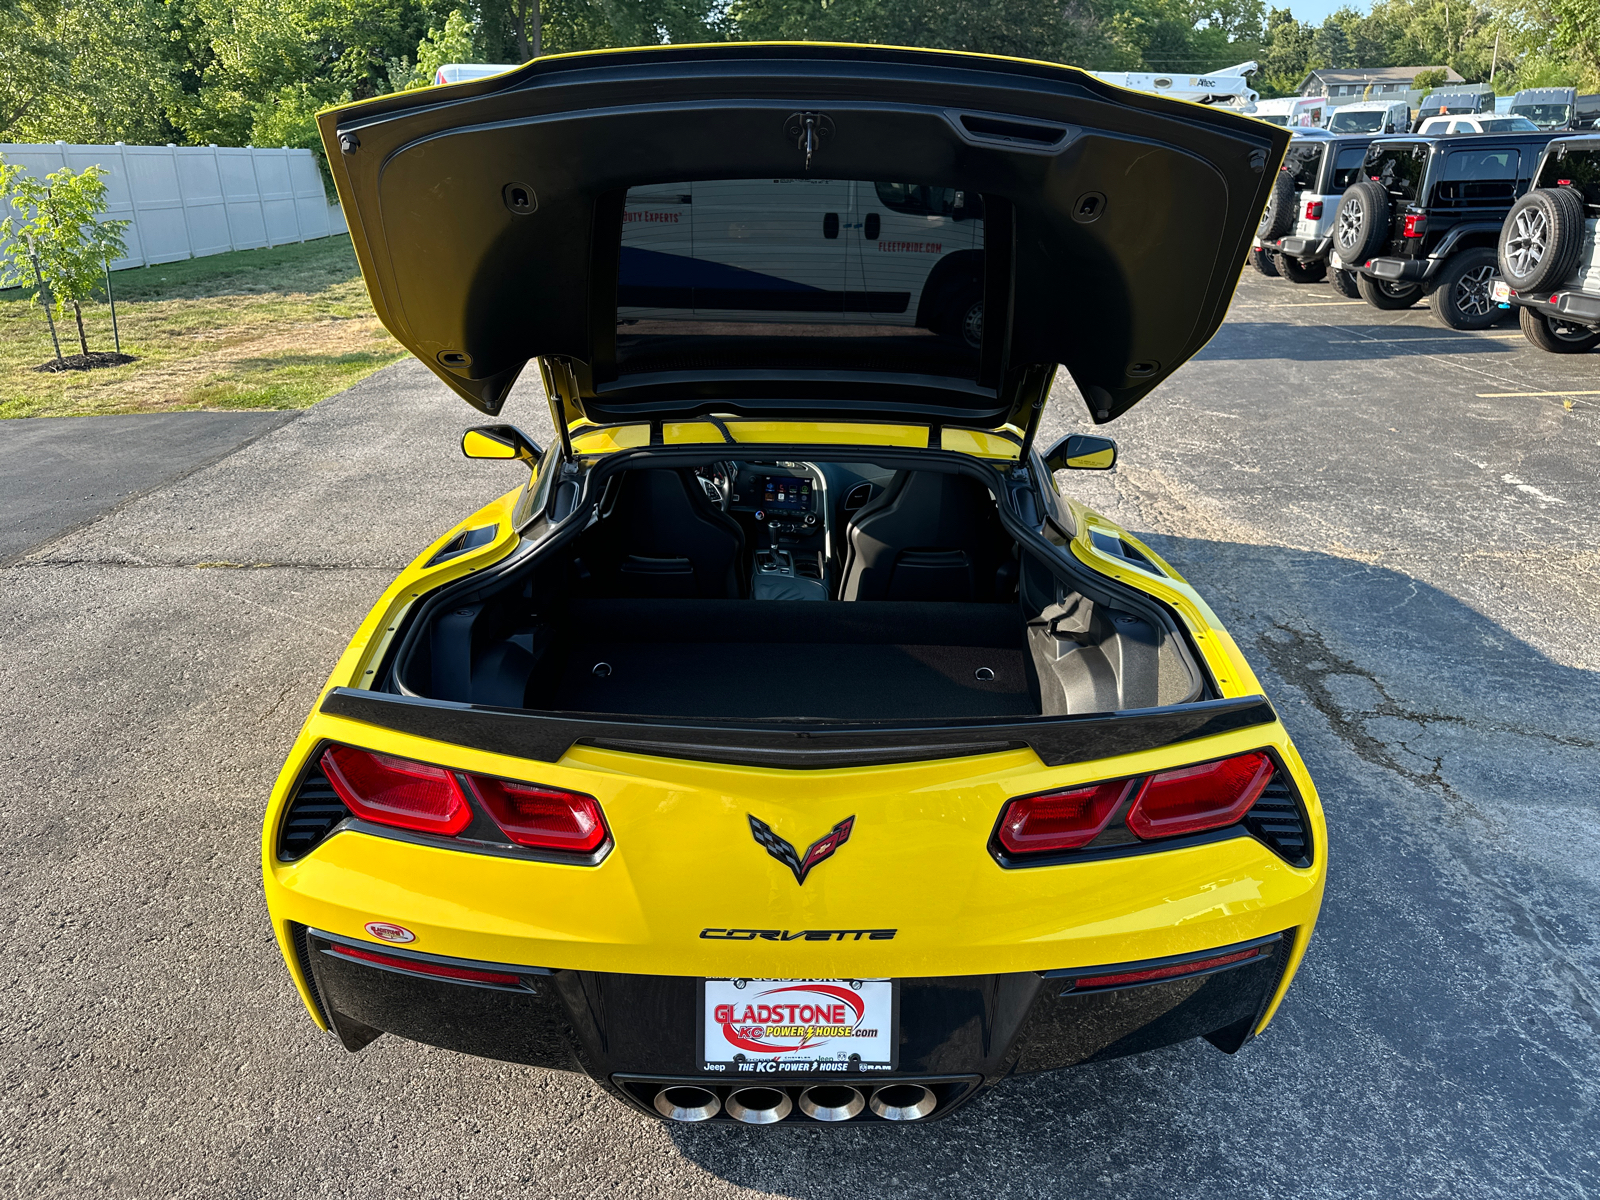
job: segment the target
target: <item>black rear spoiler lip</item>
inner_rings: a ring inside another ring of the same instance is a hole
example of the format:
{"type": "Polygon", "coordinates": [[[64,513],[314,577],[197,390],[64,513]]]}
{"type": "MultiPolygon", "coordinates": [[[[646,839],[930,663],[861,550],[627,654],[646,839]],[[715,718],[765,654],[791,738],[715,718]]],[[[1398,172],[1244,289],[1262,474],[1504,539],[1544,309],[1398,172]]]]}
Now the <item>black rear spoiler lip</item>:
{"type": "Polygon", "coordinates": [[[1048,768],[1156,749],[1277,722],[1271,702],[1259,695],[1119,712],[1004,720],[915,721],[850,721],[795,719],[744,721],[672,721],[498,708],[393,695],[343,687],[330,690],[320,705],[320,712],[395,732],[507,756],[556,763],[576,744],[662,757],[745,766],[813,769],[884,765],[977,755],[1029,747],[1048,768]]]}

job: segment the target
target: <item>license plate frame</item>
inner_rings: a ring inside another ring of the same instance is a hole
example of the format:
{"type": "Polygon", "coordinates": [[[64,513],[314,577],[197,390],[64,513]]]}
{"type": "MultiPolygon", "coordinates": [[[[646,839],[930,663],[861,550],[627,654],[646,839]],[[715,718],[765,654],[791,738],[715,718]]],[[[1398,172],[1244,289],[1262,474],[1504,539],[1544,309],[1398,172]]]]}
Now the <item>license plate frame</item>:
{"type": "Polygon", "coordinates": [[[697,991],[696,1061],[705,1073],[732,1075],[768,1074],[887,1073],[897,1069],[900,1028],[900,981],[889,979],[801,979],[716,977],[700,979],[697,991]],[[827,1031],[848,1029],[842,1036],[827,1031]]]}

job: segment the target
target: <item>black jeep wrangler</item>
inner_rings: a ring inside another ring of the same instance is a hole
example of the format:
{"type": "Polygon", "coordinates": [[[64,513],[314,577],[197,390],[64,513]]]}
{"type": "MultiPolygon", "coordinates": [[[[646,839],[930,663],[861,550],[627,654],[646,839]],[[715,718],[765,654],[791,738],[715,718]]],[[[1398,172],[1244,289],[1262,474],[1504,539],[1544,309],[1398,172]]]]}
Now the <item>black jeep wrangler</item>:
{"type": "Polygon", "coordinates": [[[1484,329],[1507,315],[1490,293],[1497,274],[1496,247],[1504,219],[1527,187],[1551,132],[1377,138],[1368,146],[1361,179],[1350,185],[1339,202],[1332,231],[1335,266],[1355,270],[1360,296],[1380,309],[1404,309],[1431,294],[1435,316],[1451,329],[1484,329]]]}

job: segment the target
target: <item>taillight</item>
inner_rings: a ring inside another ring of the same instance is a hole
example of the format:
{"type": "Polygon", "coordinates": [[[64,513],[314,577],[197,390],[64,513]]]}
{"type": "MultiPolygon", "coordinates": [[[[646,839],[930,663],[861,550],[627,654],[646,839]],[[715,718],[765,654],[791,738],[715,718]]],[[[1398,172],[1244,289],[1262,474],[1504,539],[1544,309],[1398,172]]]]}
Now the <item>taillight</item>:
{"type": "Polygon", "coordinates": [[[1403,236],[1409,238],[1423,237],[1426,231],[1426,214],[1405,214],[1403,218],[1403,236]]]}
{"type": "Polygon", "coordinates": [[[344,746],[329,746],[322,754],[321,765],[335,791],[354,815],[375,823],[448,836],[459,834],[472,820],[472,812],[452,773],[442,768],[344,746]]]}
{"type": "Polygon", "coordinates": [[[513,973],[484,970],[403,957],[366,950],[333,942],[329,947],[334,954],[398,971],[497,987],[519,987],[523,985],[522,977],[513,973]]]}
{"type": "Polygon", "coordinates": [[[474,792],[506,834],[515,842],[524,846],[586,854],[598,849],[609,835],[597,801],[586,795],[471,774],[469,780],[474,792]]]}
{"type": "Polygon", "coordinates": [[[1024,854],[1080,848],[1094,840],[1106,827],[1119,806],[1139,781],[1121,780],[1040,795],[1010,800],[1003,812],[998,833],[999,842],[1011,853],[1024,854]]]}
{"type": "Polygon", "coordinates": [[[1322,201],[1307,201],[1305,209],[1305,218],[1309,220],[1320,220],[1323,214],[1324,205],[1322,201]]]}
{"type": "Polygon", "coordinates": [[[1237,823],[1257,800],[1270,781],[1276,766],[1266,753],[1254,752],[1213,762],[1158,773],[1148,778],[1125,818],[1132,832],[1143,839],[1166,837],[1228,826],[1237,823]]]}
{"type": "Polygon", "coordinates": [[[1129,986],[1206,973],[1261,957],[1275,949],[1273,943],[1207,958],[1195,959],[1181,963],[1120,972],[1078,977],[1073,984],[1075,990],[1129,986]]]}

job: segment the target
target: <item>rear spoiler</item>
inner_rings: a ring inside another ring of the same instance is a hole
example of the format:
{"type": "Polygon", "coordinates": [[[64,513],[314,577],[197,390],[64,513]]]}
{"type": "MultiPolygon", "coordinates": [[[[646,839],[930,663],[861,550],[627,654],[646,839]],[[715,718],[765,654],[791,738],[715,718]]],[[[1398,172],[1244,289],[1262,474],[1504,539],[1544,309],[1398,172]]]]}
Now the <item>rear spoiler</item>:
{"type": "Polygon", "coordinates": [[[1155,749],[1276,722],[1273,705],[1262,695],[1127,711],[995,721],[984,719],[944,721],[851,721],[796,719],[737,721],[627,721],[608,716],[500,708],[336,688],[323,697],[320,712],[396,732],[512,757],[556,763],[576,744],[661,757],[739,765],[807,769],[880,765],[969,756],[1030,747],[1046,766],[1055,767],[1155,749]]]}

